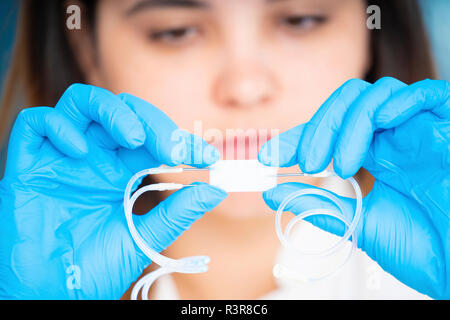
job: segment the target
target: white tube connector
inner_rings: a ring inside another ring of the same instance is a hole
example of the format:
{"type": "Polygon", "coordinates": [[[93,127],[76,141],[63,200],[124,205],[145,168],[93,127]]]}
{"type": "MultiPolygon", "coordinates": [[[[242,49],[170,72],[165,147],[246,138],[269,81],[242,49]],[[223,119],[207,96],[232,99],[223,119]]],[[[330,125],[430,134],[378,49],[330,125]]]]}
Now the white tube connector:
{"type": "Polygon", "coordinates": [[[236,192],[264,192],[277,186],[277,176],[278,168],[274,167],[268,167],[263,165],[257,160],[226,160],[222,161],[219,161],[210,167],[210,184],[219,188],[229,193],[236,192]]]}

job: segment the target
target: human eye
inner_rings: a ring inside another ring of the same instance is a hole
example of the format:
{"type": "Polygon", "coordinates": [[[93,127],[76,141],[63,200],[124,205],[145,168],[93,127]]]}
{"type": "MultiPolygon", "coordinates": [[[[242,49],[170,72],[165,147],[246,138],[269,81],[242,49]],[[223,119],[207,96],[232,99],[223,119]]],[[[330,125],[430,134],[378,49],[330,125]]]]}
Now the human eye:
{"type": "Polygon", "coordinates": [[[200,36],[200,29],[195,26],[181,26],[167,27],[158,29],[150,30],[149,37],[152,42],[163,44],[176,46],[183,45],[187,44],[194,40],[200,36]]]}
{"type": "Polygon", "coordinates": [[[284,30],[291,33],[297,34],[301,34],[314,29],[327,22],[328,18],[323,15],[315,15],[293,14],[287,14],[280,16],[277,20],[277,24],[284,30]]]}

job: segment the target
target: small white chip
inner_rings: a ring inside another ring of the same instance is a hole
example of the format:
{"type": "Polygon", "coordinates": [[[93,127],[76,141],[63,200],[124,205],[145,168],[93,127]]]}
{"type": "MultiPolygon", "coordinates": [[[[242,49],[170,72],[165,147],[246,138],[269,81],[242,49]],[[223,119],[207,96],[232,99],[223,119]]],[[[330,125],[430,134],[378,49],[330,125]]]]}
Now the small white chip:
{"type": "Polygon", "coordinates": [[[275,187],[277,184],[277,176],[278,168],[265,166],[256,160],[221,160],[210,167],[210,184],[220,188],[227,192],[263,192],[275,187]]]}

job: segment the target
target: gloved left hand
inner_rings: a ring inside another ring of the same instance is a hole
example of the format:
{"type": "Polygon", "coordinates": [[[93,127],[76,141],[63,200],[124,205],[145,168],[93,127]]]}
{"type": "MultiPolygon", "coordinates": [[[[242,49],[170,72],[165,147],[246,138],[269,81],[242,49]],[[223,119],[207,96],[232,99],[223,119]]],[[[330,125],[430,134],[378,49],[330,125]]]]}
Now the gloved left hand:
{"type": "MultiPolygon", "coordinates": [[[[199,166],[209,165],[215,161],[213,148],[200,139],[180,130],[162,111],[142,100],[127,94],[117,96],[103,89],[78,84],[70,87],[62,97],[55,108],[44,107],[27,109],[21,112],[14,126],[10,141],[5,176],[0,183],[0,299],[119,299],[151,262],[135,244],[128,229],[124,213],[123,202],[125,188],[131,176],[139,170],[162,165],[195,164],[199,166]]],[[[212,210],[226,196],[225,192],[205,184],[177,191],[145,215],[134,217],[136,228],[151,248],[159,252],[168,246],[206,212],[212,210]]]]}
{"type": "MultiPolygon", "coordinates": [[[[450,298],[450,84],[444,81],[426,80],[408,86],[394,78],[382,78],[374,84],[355,79],[347,82],[330,97],[308,123],[297,127],[279,136],[279,158],[267,157],[276,144],[269,142],[261,149],[260,160],[263,164],[288,167],[298,164],[303,172],[316,173],[325,170],[333,158],[335,172],[344,179],[355,175],[362,166],[376,178],[373,189],[363,201],[363,213],[357,230],[358,246],[377,262],[381,267],[401,281],[420,292],[435,298],[450,298]]],[[[283,200],[291,193],[309,186],[297,183],[288,183],[264,193],[264,199],[273,210],[277,209],[283,200]]],[[[299,213],[307,209],[330,208],[330,203],[316,196],[305,196],[291,202],[286,209],[294,213],[299,213]]],[[[335,234],[344,235],[344,225],[331,218],[316,216],[309,219],[315,225],[335,234]]],[[[350,221],[354,214],[355,200],[339,197],[348,205],[344,213],[350,221]]]]}

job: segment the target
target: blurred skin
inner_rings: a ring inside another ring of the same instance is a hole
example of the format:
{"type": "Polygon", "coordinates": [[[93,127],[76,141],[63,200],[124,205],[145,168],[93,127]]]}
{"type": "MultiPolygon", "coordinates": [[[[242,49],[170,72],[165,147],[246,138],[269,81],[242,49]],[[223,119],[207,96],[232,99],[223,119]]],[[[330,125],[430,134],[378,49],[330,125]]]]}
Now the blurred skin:
{"type": "MultiPolygon", "coordinates": [[[[177,1],[101,0],[96,29],[97,38],[93,49],[86,35],[74,35],[73,40],[89,82],[117,93],[126,92],[147,100],[164,111],[181,127],[195,133],[194,122],[201,121],[204,133],[211,129],[217,129],[225,135],[226,129],[276,129],[282,132],[308,121],[330,94],[349,78],[364,78],[370,66],[369,35],[366,26],[366,3],[362,0],[228,0],[177,1]]],[[[260,194],[231,194],[218,208],[198,222],[169,248],[165,254],[177,258],[193,255],[208,254],[212,260],[209,273],[198,275],[173,275],[182,299],[255,299],[275,289],[272,273],[272,267],[279,244],[274,231],[274,218],[264,203],[260,194]]],[[[206,180],[195,174],[184,175],[185,181],[206,180]]],[[[174,181],[172,176],[160,178],[166,181],[174,181]]],[[[302,181],[313,184],[317,181],[302,181]]]]}

